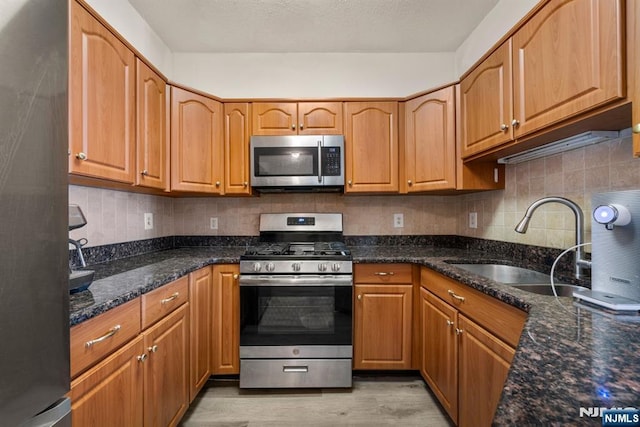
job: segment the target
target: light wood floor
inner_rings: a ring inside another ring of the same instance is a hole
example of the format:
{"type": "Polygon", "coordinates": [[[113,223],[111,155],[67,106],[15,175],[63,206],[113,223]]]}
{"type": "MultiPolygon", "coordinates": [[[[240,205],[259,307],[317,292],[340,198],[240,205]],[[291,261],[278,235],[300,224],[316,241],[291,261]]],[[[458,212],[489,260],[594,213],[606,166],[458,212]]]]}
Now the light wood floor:
{"type": "Polygon", "coordinates": [[[192,404],[182,421],[182,427],[209,427],[302,426],[306,427],[353,426],[394,426],[398,427],[413,426],[452,426],[448,418],[428,390],[425,384],[420,378],[403,376],[399,377],[354,377],[353,390],[326,389],[318,390],[239,390],[237,380],[210,380],[192,404]]]}

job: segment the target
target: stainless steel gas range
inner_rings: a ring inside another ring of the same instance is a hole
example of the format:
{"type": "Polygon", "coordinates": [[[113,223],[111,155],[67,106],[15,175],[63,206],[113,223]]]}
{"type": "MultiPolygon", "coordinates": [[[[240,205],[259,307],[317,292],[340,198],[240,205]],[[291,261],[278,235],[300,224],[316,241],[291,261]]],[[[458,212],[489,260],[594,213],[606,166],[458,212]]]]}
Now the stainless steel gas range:
{"type": "Polygon", "coordinates": [[[351,252],[343,244],[342,213],[285,213],[281,214],[261,214],[260,219],[260,244],[250,247],[240,259],[240,388],[343,388],[352,386],[352,305],[353,285],[351,252]]]}

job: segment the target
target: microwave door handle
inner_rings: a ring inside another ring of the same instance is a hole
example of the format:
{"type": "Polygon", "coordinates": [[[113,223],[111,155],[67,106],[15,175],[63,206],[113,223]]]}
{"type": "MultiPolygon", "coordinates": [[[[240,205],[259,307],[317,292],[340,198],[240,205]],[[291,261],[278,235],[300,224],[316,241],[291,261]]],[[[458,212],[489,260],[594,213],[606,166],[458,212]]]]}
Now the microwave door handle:
{"type": "Polygon", "coordinates": [[[322,145],[322,141],[320,139],[318,142],[317,140],[318,154],[318,183],[322,183],[322,148],[321,150],[322,145]]]}

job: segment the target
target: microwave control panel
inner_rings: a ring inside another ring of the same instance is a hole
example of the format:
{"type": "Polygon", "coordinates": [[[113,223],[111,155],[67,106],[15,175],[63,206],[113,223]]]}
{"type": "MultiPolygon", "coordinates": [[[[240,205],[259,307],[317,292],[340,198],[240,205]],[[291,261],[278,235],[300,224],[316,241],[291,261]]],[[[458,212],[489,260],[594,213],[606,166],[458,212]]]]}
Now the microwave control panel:
{"type": "Polygon", "coordinates": [[[323,176],[341,176],[341,158],[340,147],[322,147],[321,151],[322,159],[322,172],[321,170],[323,176]]]}

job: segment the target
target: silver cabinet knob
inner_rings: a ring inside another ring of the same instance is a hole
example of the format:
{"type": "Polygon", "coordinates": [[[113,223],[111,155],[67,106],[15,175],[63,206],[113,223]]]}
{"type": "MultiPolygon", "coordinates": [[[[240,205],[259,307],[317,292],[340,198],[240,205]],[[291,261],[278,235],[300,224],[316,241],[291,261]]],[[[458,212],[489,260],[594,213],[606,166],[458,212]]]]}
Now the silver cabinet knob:
{"type": "Polygon", "coordinates": [[[348,180],[348,185],[351,186],[353,185],[351,180],[348,180]]]}
{"type": "Polygon", "coordinates": [[[154,346],[148,347],[148,351],[154,353],[158,351],[158,346],[156,345],[152,345],[154,346]]]}
{"type": "Polygon", "coordinates": [[[463,332],[463,330],[458,328],[455,328],[455,331],[456,335],[461,335],[463,332]]]}
{"type": "Polygon", "coordinates": [[[142,176],[146,176],[148,175],[148,171],[145,169],[146,170],[142,170],[141,173],[142,176]]]}
{"type": "Polygon", "coordinates": [[[407,182],[408,186],[412,186],[413,184],[412,180],[408,180],[407,182]]]}
{"type": "Polygon", "coordinates": [[[296,125],[294,124],[292,124],[291,127],[292,130],[295,130],[296,129],[296,125]]]}
{"type": "Polygon", "coordinates": [[[87,155],[83,152],[80,152],[75,155],[75,157],[79,160],[85,160],[87,159],[87,155]]]}
{"type": "Polygon", "coordinates": [[[357,298],[360,302],[362,300],[362,296],[360,293],[358,296],[357,294],[357,298]]]}
{"type": "Polygon", "coordinates": [[[511,123],[512,127],[518,127],[520,123],[517,119],[513,119],[511,123]]]}
{"type": "Polygon", "coordinates": [[[299,125],[299,129],[302,130],[304,129],[304,125],[302,123],[299,125]]]}
{"type": "Polygon", "coordinates": [[[146,354],[139,355],[137,358],[138,361],[143,363],[144,362],[145,362],[148,357],[149,356],[145,353],[146,354]]]}
{"type": "Polygon", "coordinates": [[[504,131],[508,130],[509,126],[508,125],[503,123],[503,124],[500,125],[500,130],[504,131]]]}
{"type": "Polygon", "coordinates": [[[637,123],[632,126],[632,132],[636,134],[640,134],[640,123],[637,123]]]}
{"type": "Polygon", "coordinates": [[[232,276],[234,280],[238,280],[239,278],[239,274],[233,274],[233,276],[232,276]]]}
{"type": "Polygon", "coordinates": [[[246,187],[244,188],[248,187],[248,182],[246,181],[244,182],[243,183],[243,187],[246,187]]]}
{"type": "Polygon", "coordinates": [[[446,322],[448,326],[453,326],[454,324],[454,322],[448,319],[447,320],[446,322]]]}
{"type": "Polygon", "coordinates": [[[216,181],[215,185],[216,187],[220,187],[221,183],[220,181],[216,181]]]}

